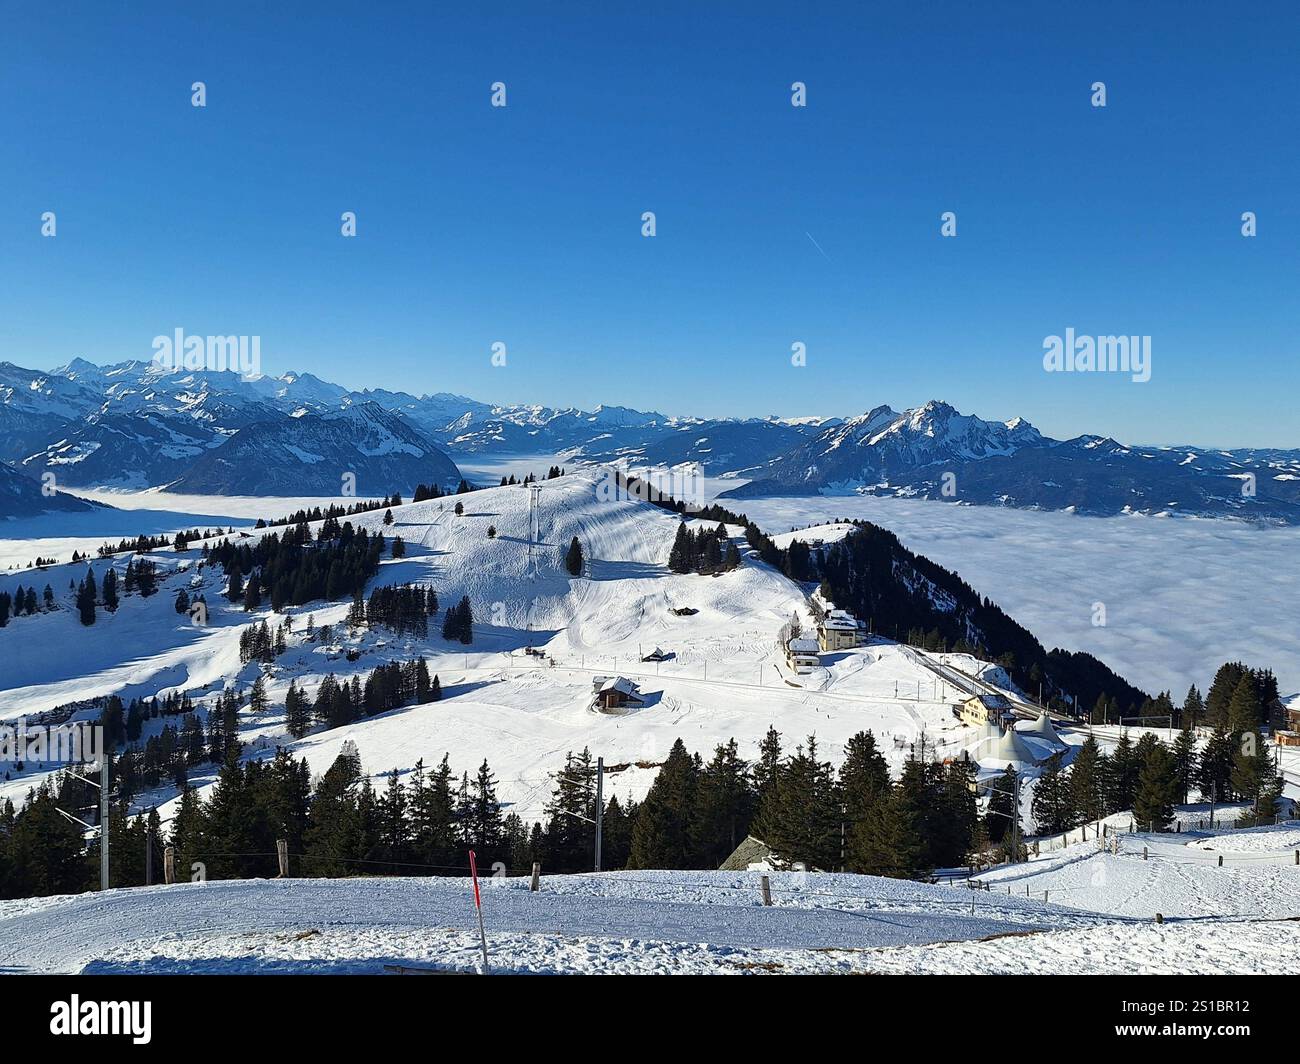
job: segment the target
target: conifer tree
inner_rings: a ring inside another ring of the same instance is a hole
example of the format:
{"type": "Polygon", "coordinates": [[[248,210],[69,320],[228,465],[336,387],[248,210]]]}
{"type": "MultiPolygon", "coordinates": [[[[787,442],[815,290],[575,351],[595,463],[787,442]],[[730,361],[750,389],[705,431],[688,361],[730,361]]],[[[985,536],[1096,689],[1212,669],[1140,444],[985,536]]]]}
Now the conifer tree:
{"type": "Polygon", "coordinates": [[[1174,773],[1178,803],[1185,804],[1189,801],[1190,794],[1198,774],[1197,746],[1191,722],[1194,718],[1188,715],[1185,704],[1183,727],[1175,741],[1173,749],[1174,773]]]}
{"type": "Polygon", "coordinates": [[[690,537],[685,521],[678,523],[676,536],[670,552],[668,564],[669,570],[675,573],[683,574],[690,571],[690,537]]]}
{"type": "Polygon", "coordinates": [[[504,830],[501,811],[496,795],[496,781],[485,758],[471,782],[466,834],[480,861],[487,865],[502,856],[504,830]]]}
{"type": "Polygon", "coordinates": [[[416,663],[415,674],[416,678],[415,687],[415,700],[417,704],[424,704],[434,700],[431,696],[432,689],[429,672],[425,658],[421,656],[416,663]]]}
{"type": "Polygon", "coordinates": [[[773,794],[779,781],[784,761],[782,752],[780,735],[773,726],[769,724],[769,728],[759,746],[759,756],[753,767],[753,776],[758,817],[755,823],[755,830],[761,832],[762,810],[773,794]]]}
{"type": "Polygon", "coordinates": [[[1107,758],[1101,752],[1095,737],[1089,735],[1076,754],[1069,772],[1070,802],[1078,822],[1099,821],[1107,815],[1106,805],[1105,782],[1107,774],[1107,758]]]}
{"type": "Polygon", "coordinates": [[[77,589],[76,602],[81,623],[86,626],[94,625],[96,619],[95,604],[96,593],[93,572],[88,570],[87,575],[79,584],[77,589]]]}
{"type": "Polygon", "coordinates": [[[646,798],[640,805],[632,833],[628,867],[640,869],[669,868],[696,868],[701,864],[691,833],[693,814],[699,783],[699,767],[679,738],[675,741],[646,798]]]}
{"type": "Polygon", "coordinates": [[[845,759],[840,770],[839,781],[846,821],[851,825],[860,822],[878,798],[887,792],[891,780],[887,762],[876,746],[874,736],[870,731],[862,731],[851,737],[845,745],[845,759]]]}
{"type": "Polygon", "coordinates": [[[1229,662],[1222,665],[1217,671],[1205,700],[1205,710],[1206,722],[1210,727],[1230,731],[1228,707],[1234,693],[1240,681],[1247,671],[1241,662],[1229,662]]]}
{"type": "Polygon", "coordinates": [[[1264,707],[1261,700],[1255,675],[1245,671],[1235,687],[1227,705],[1227,730],[1234,735],[1240,735],[1256,730],[1265,718],[1264,707]]]}
{"type": "Polygon", "coordinates": [[[1014,795],[1017,787],[1016,772],[1009,766],[991,787],[985,819],[988,837],[996,845],[1002,844],[1009,835],[1013,825],[1019,822],[1019,810],[1015,808],[1014,795]]]}
{"type": "Polygon", "coordinates": [[[249,708],[251,713],[256,714],[265,713],[269,707],[269,700],[265,688],[265,678],[260,674],[255,678],[250,691],[249,708]]]}
{"type": "Polygon", "coordinates": [[[228,582],[226,592],[226,598],[232,602],[239,601],[243,595],[243,577],[237,562],[228,568],[228,582]]]}
{"type": "Polygon", "coordinates": [[[303,737],[311,728],[311,712],[310,705],[306,696],[298,686],[296,680],[291,682],[290,686],[286,695],[285,705],[286,727],[289,732],[295,739],[303,737]]]}
{"type": "Polygon", "coordinates": [[[1243,799],[1250,801],[1252,807],[1246,823],[1260,824],[1272,821],[1276,814],[1276,804],[1282,793],[1281,782],[1262,734],[1256,729],[1242,734],[1238,739],[1233,759],[1230,779],[1232,790],[1243,799]]]}
{"type": "Polygon", "coordinates": [[[1167,831],[1173,819],[1173,808],[1177,798],[1177,785],[1174,758],[1165,746],[1157,742],[1146,754],[1139,769],[1133,810],[1138,829],[1158,832],[1167,831]]]}
{"type": "MultiPolygon", "coordinates": [[[[630,801],[626,806],[612,795],[605,808],[602,839],[602,867],[612,871],[626,869],[629,859],[633,826],[639,813],[639,804],[630,801]]],[[[533,854],[530,847],[524,850],[528,855],[527,859],[515,862],[522,869],[526,869],[533,854]]]]}
{"type": "Polygon", "coordinates": [[[905,879],[918,878],[929,872],[924,866],[924,848],[920,832],[919,816],[900,786],[892,786],[871,807],[862,821],[855,825],[849,849],[848,862],[850,870],[863,874],[905,879]]]}
{"type": "Polygon", "coordinates": [[[1049,759],[1035,783],[1031,808],[1039,834],[1056,835],[1068,831],[1076,822],[1070,782],[1062,766],[1062,758],[1059,753],[1049,759]]]}
{"type": "Polygon", "coordinates": [[[1216,729],[1207,741],[1201,753],[1196,779],[1196,785],[1202,796],[1213,801],[1224,801],[1231,797],[1230,783],[1236,746],[1226,730],[1216,729]]]}
{"type": "Polygon", "coordinates": [[[754,812],[754,796],[748,764],[739,756],[737,742],[733,738],[728,743],[719,745],[700,776],[696,816],[693,834],[704,867],[717,868],[747,835],[754,812]]]}
{"type": "Polygon", "coordinates": [[[115,569],[110,565],[105,573],[102,586],[102,598],[105,609],[111,613],[116,611],[119,605],[118,588],[118,583],[115,569]]]}
{"type": "Polygon", "coordinates": [[[361,825],[357,805],[357,791],[362,769],[353,744],[345,744],[344,749],[321,778],[311,801],[309,817],[304,839],[307,875],[329,877],[346,875],[357,867],[354,862],[361,844],[361,825]]]}
{"type": "Polygon", "coordinates": [[[1104,789],[1108,814],[1132,809],[1137,785],[1137,777],[1140,766],[1129,734],[1125,730],[1108,758],[1104,789]]]}
{"type": "Polygon", "coordinates": [[[593,868],[594,845],[594,763],[589,750],[584,748],[580,755],[567,754],[563,771],[557,774],[555,788],[546,808],[547,818],[540,851],[547,867],[563,873],[589,871],[593,868]]]}
{"type": "Polygon", "coordinates": [[[565,557],[565,568],[571,576],[581,576],[584,560],[583,550],[576,536],[573,536],[565,557]]]}
{"type": "Polygon", "coordinates": [[[840,828],[839,798],[830,764],[818,760],[816,738],[808,737],[806,749],[801,746],[782,768],[778,784],[766,800],[763,809],[763,840],[779,857],[789,862],[800,862],[811,869],[834,870],[839,868],[840,828]]]}

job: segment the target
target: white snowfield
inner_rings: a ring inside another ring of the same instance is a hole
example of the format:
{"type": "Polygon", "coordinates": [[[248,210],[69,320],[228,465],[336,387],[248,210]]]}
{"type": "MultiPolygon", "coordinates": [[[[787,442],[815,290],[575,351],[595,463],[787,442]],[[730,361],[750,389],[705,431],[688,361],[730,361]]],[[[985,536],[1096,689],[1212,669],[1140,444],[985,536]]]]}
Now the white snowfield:
{"type": "MultiPolygon", "coordinates": [[[[566,752],[588,748],[611,766],[630,766],[608,775],[607,794],[642,798],[675,738],[706,756],[733,736],[750,759],[770,724],[781,732],[788,750],[815,734],[822,756],[838,764],[848,737],[870,729],[896,767],[925,730],[928,749],[955,756],[975,735],[952,715],[963,694],[924,665],[924,655],[887,643],[822,656],[823,668],[795,677],[777,647],[781,630],[796,613],[807,630],[814,624],[803,589],[749,555],[736,571],[712,577],[669,573],[666,565],[680,519],[664,509],[615,496],[605,472],[594,468],[540,483],[534,543],[527,486],[500,487],[395,508],[393,525],[384,526],[382,510],[351,517],[352,524],[405,540],[406,558],[385,559],[372,585],[417,582],[434,586],[444,607],[468,594],[475,613],[475,642],[467,647],[441,639],[438,616],[427,639],[404,638],[382,629],[349,631],[344,624],[348,603],[315,603],[293,609],[289,649],[266,672],[272,711],[241,723],[248,757],[265,756],[282,744],[323,773],[347,739],[356,741],[367,773],[408,772],[421,757],[430,766],[447,753],[455,771],[472,771],[486,758],[500,781],[499,796],[526,819],[540,819],[566,752]],[[312,694],[327,672],[342,678],[423,654],[444,688],[442,702],[397,710],[292,742],[283,727],[283,699],[292,679],[312,694]],[[594,677],[622,675],[638,684],[642,704],[615,714],[591,709],[594,677]],[[571,578],[559,560],[576,534],[587,558],[583,577],[571,578]],[[306,637],[307,617],[335,627],[330,644],[306,637]],[[658,646],[669,656],[659,664],[640,660],[658,646]],[[529,646],[546,651],[542,658],[523,653],[529,646]]],[[[224,602],[224,574],[200,564],[199,548],[182,553],[159,549],[149,555],[166,575],[157,595],[123,597],[115,615],[100,609],[94,627],[83,627],[69,601],[68,583],[84,576],[84,564],[0,574],[0,587],[50,583],[62,607],[52,613],[14,618],[0,633],[6,664],[0,694],[0,721],[30,715],[76,700],[115,693],[124,698],[187,690],[198,700],[234,682],[247,689],[262,667],[238,662],[238,635],[250,623],[281,620],[267,609],[251,614],[224,602]],[[176,591],[206,596],[209,625],[201,628],[173,610],[176,591]]],[[[0,780],[0,796],[20,801],[46,765],[0,780]]],[[[171,790],[141,796],[139,808],[157,804],[166,818],[171,790]]],[[[975,672],[988,667],[969,658],[958,666],[975,672]]],[[[92,562],[101,586],[108,561],[92,562]]],[[[746,555],[742,528],[728,530],[746,555]]]]}
{"type": "Polygon", "coordinates": [[[1294,855],[1300,847],[1300,825],[1293,823],[1261,828],[1177,834],[1120,834],[1117,854],[1102,849],[1095,840],[1077,843],[1024,864],[1003,867],[978,875],[978,879],[989,884],[990,893],[1005,892],[1044,899],[1083,909],[1127,917],[1154,919],[1155,914],[1190,919],[1221,918],[1289,919],[1300,917],[1300,868],[1294,855]]]}
{"type": "MultiPolygon", "coordinates": [[[[640,872],[546,878],[535,894],[524,879],[488,880],[481,891],[492,972],[647,974],[714,973],[1300,973],[1300,926],[1283,918],[1224,920],[1171,919],[1165,923],[1096,914],[1035,898],[854,875],[772,873],[773,906],[762,906],[758,873],[640,872]]],[[[0,972],[175,973],[379,973],[396,966],[467,972],[482,968],[471,887],[466,879],[383,879],[230,881],[116,890],[107,893],[0,903],[0,972]]]]}

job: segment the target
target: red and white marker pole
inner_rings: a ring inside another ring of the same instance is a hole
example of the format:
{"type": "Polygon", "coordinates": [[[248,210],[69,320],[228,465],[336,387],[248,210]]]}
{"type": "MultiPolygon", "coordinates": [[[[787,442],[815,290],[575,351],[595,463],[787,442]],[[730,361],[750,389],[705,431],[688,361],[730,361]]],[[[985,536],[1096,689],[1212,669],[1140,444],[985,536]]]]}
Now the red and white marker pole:
{"type": "Polygon", "coordinates": [[[481,898],[477,875],[476,856],[474,851],[470,849],[469,854],[470,868],[480,934],[483,968],[483,974],[488,974],[489,970],[488,954],[482,913],[481,898]]]}

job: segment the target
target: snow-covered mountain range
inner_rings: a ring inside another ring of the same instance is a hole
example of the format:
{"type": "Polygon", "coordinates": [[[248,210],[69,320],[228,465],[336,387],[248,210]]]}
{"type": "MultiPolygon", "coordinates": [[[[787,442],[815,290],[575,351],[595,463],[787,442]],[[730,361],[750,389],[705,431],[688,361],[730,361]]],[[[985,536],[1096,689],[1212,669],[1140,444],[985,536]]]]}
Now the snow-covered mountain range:
{"type": "Polygon", "coordinates": [[[974,504],[1004,505],[1107,515],[1128,512],[1234,516],[1276,523],[1300,524],[1300,451],[1127,446],[1109,438],[1088,434],[1064,441],[1047,438],[1021,417],[1000,423],[963,415],[945,402],[934,402],[901,413],[883,406],[824,431],[785,454],[776,457],[746,483],[723,494],[735,497],[861,493],[944,499],[974,504]]]}
{"type": "Polygon", "coordinates": [[[244,378],[229,372],[174,372],[148,360],[101,366],[78,359],[49,373],[0,362],[0,461],[31,478],[52,470],[61,486],[160,487],[210,494],[337,494],[341,472],[353,472],[361,493],[382,494],[421,482],[453,483],[460,478],[453,461],[458,456],[553,454],[572,462],[621,462],[638,468],[696,463],[709,475],[738,482],[726,495],[882,494],[1098,514],[1171,512],[1300,525],[1300,451],[1131,446],[1091,434],[1060,441],[1043,435],[1022,417],[995,422],[964,414],[938,400],[904,412],[883,405],[854,417],[711,419],[600,405],[591,411],[530,405],[494,405],[451,393],[417,395],[380,389],[353,391],[306,373],[244,378]]]}

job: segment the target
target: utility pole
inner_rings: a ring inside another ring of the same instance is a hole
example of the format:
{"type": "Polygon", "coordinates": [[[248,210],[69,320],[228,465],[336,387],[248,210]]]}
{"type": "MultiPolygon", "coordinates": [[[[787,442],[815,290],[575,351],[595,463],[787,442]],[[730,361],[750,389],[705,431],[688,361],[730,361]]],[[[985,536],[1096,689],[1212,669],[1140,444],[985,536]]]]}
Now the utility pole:
{"type": "Polygon", "coordinates": [[[1016,771],[1013,775],[1013,800],[1012,819],[1013,841],[1013,863],[1019,863],[1020,859],[1020,773],[1016,771]]]}
{"type": "Polygon", "coordinates": [[[109,890],[109,755],[106,749],[101,752],[100,767],[100,890],[109,890]]]}
{"type": "Polygon", "coordinates": [[[534,559],[534,546],[540,539],[540,520],[538,510],[538,505],[540,486],[535,483],[529,483],[529,503],[528,560],[530,567],[534,559]]]}
{"type": "Polygon", "coordinates": [[[603,802],[603,778],[604,768],[603,757],[598,757],[596,767],[595,828],[594,857],[594,871],[598,873],[602,870],[603,802]]]}

